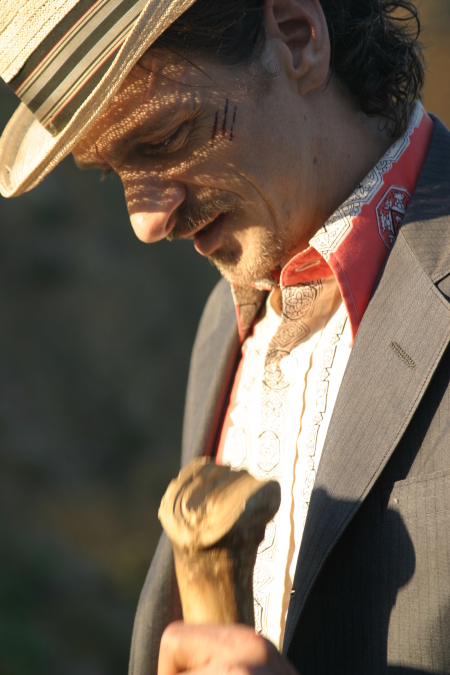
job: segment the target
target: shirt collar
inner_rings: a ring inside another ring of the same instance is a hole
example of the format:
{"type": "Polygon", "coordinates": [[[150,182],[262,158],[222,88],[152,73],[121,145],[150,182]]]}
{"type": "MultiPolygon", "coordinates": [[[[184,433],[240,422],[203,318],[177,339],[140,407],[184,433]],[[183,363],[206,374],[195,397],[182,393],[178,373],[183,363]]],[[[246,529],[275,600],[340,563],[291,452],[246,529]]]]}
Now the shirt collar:
{"type": "MultiPolygon", "coordinates": [[[[393,143],[378,163],[310,241],[310,246],[292,258],[280,273],[280,289],[301,284],[307,284],[332,274],[336,277],[349,318],[353,340],[354,339],[368,303],[376,280],[396,237],[415,187],[428,150],[433,124],[421,104],[417,102],[407,129],[403,136],[393,143]]],[[[240,334],[243,339],[257,316],[267,290],[263,284],[263,288],[233,286],[240,334]]]]}

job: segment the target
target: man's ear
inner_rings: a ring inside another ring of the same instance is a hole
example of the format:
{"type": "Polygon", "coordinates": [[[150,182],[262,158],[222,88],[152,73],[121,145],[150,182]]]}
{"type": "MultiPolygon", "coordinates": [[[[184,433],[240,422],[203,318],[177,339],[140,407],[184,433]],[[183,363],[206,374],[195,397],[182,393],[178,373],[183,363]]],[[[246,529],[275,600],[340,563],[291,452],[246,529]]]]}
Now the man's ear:
{"type": "Polygon", "coordinates": [[[265,0],[265,27],[267,39],[277,41],[281,60],[289,76],[297,80],[299,91],[302,95],[324,84],[328,77],[331,52],[329,34],[325,17],[319,0],[265,0]]]}

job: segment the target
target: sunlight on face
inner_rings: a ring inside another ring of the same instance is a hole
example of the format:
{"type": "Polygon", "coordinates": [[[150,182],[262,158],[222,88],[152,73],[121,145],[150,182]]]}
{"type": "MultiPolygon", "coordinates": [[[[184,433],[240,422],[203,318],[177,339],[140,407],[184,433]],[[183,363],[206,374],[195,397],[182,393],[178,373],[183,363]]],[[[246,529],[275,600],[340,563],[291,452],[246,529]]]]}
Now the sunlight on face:
{"type": "Polygon", "coordinates": [[[298,245],[298,232],[289,230],[290,200],[286,200],[286,177],[277,169],[275,154],[277,134],[271,121],[271,90],[256,67],[245,70],[204,64],[193,65],[178,57],[159,51],[150,51],[132,71],[104,113],[74,150],[75,159],[81,168],[100,168],[118,173],[123,184],[130,218],[137,236],[146,243],[166,239],[191,238],[198,252],[209,258],[226,278],[235,283],[248,283],[271,277],[271,271],[280,266],[298,245]]]}

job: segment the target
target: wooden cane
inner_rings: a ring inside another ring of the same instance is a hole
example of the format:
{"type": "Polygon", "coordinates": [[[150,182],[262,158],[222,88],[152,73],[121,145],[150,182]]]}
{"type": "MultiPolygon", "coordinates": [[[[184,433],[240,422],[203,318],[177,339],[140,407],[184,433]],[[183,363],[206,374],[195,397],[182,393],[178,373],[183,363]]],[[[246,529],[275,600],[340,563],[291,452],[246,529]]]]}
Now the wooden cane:
{"type": "Polygon", "coordinates": [[[234,471],[204,458],[192,461],[170,484],[162,500],[158,516],[173,545],[176,571],[184,619],[188,623],[244,623],[254,627],[253,590],[253,571],[258,547],[264,536],[266,525],[278,510],[280,503],[280,487],[276,481],[262,482],[257,480],[246,471],[234,471]]]}

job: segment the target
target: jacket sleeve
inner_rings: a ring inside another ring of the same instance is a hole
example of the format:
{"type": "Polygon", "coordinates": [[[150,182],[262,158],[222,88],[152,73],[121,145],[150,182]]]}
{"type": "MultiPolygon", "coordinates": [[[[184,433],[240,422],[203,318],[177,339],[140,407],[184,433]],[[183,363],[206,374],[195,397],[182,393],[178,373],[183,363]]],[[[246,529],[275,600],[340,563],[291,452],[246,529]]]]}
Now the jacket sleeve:
{"type": "MultiPolygon", "coordinates": [[[[217,388],[222,389],[224,374],[216,368],[218,362],[230,363],[234,362],[233,355],[237,348],[237,340],[233,338],[237,333],[235,315],[229,284],[225,280],[221,280],[210,295],[201,318],[192,354],[189,379],[183,438],[184,447],[191,446],[199,426],[198,412],[205,410],[205,400],[210,398],[214,399],[215,391],[211,391],[211,384],[217,382],[217,388]]],[[[141,593],[134,624],[129,669],[129,675],[156,675],[161,637],[168,624],[182,618],[181,603],[175,573],[172,546],[163,532],[141,593]]],[[[203,427],[211,426],[214,420],[203,421],[203,427]]],[[[214,400],[210,406],[212,412],[218,406],[214,400]]]]}

